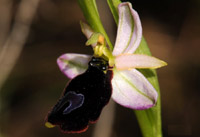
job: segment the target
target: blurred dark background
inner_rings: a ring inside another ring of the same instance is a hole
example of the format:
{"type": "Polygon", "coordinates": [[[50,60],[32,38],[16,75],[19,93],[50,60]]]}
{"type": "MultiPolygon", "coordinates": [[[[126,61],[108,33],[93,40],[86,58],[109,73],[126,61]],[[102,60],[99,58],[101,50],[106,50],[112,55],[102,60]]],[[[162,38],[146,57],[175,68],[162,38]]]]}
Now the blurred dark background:
{"type": "MultiPolygon", "coordinates": [[[[56,63],[57,57],[64,53],[77,53],[92,54],[92,49],[85,47],[86,39],[80,29],[79,20],[85,20],[76,0],[39,0],[35,5],[36,10],[31,12],[29,18],[20,21],[29,27],[29,31],[23,30],[27,33],[15,33],[14,36],[21,37],[24,42],[19,50],[5,52],[5,58],[6,62],[0,64],[0,68],[7,68],[6,64],[10,59],[13,65],[12,70],[4,70],[8,74],[0,86],[0,137],[92,137],[95,129],[95,125],[91,125],[87,132],[80,134],[63,134],[57,128],[49,129],[44,126],[44,120],[47,113],[55,103],[59,97],[68,80],[60,71],[56,63]],[[19,53],[15,58],[11,58],[15,51],[19,53]]],[[[164,137],[198,137],[200,128],[199,124],[200,120],[200,103],[199,99],[200,95],[200,0],[193,0],[131,0],[133,8],[137,10],[141,18],[143,29],[143,34],[153,55],[167,62],[168,66],[157,70],[160,84],[162,103],[162,109],[163,131],[164,137]]],[[[141,137],[140,130],[136,119],[132,110],[115,105],[114,122],[110,132],[112,137],[141,137]]],[[[24,0],[0,0],[0,26],[1,30],[0,37],[0,54],[5,47],[7,39],[15,26],[15,22],[20,20],[16,16],[21,5],[24,0]]],[[[104,24],[113,42],[116,34],[116,26],[112,18],[105,0],[98,0],[98,5],[104,24]]],[[[23,13],[29,13],[30,8],[26,8],[23,13]]],[[[14,41],[14,45],[21,44],[14,41]]],[[[1,77],[6,73],[1,73],[1,77]]],[[[108,120],[107,122],[113,122],[108,120]]]]}

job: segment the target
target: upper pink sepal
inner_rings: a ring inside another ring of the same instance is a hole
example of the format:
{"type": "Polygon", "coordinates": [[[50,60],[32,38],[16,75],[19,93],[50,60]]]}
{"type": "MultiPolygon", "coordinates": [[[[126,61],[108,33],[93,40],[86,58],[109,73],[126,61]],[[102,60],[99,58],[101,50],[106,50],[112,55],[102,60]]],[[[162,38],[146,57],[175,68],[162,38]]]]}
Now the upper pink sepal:
{"type": "Polygon", "coordinates": [[[60,69],[68,78],[72,79],[78,75],[81,74],[86,71],[87,67],[88,67],[88,63],[91,58],[91,56],[83,54],[67,53],[62,55],[57,59],[57,63],[60,69]]]}
{"type": "Polygon", "coordinates": [[[112,81],[113,91],[112,98],[118,103],[123,106],[133,109],[141,110],[150,108],[150,107],[154,106],[157,100],[158,95],[156,91],[152,85],[149,82],[140,72],[135,69],[129,70],[118,71],[115,69],[112,71],[114,72],[112,81]]]}
{"type": "Polygon", "coordinates": [[[142,37],[142,28],[139,16],[137,12],[133,9],[132,10],[132,6],[129,2],[126,2],[119,4],[118,8],[119,14],[119,20],[118,24],[117,37],[115,43],[114,49],[113,51],[113,55],[116,56],[123,53],[133,53],[138,47],[141,41],[142,37]]]}

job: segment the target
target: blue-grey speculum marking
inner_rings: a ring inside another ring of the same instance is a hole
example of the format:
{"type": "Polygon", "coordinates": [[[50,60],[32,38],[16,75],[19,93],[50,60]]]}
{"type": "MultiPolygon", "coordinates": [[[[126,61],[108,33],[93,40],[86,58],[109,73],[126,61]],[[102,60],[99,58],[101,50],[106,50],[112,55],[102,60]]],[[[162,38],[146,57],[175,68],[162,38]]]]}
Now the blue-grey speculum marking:
{"type": "Polygon", "coordinates": [[[68,92],[65,96],[65,99],[68,104],[69,102],[69,104],[63,111],[63,113],[64,115],[69,113],[78,108],[82,106],[84,102],[84,95],[82,94],[78,94],[72,91],[68,92]]]}

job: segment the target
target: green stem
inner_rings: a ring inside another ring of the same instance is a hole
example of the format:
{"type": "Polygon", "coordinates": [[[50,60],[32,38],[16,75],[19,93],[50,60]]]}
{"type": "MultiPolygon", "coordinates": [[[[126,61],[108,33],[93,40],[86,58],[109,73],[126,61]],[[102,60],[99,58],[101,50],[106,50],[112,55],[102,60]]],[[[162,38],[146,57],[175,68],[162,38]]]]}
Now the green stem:
{"type": "Polygon", "coordinates": [[[99,16],[96,4],[96,1],[94,0],[78,0],[80,6],[87,21],[91,27],[95,32],[98,32],[104,35],[105,38],[111,51],[113,50],[113,46],[104,28],[100,19],[100,16],[99,16]]]}
{"type": "MultiPolygon", "coordinates": [[[[156,106],[146,110],[142,110],[140,111],[136,110],[134,111],[138,120],[143,136],[144,137],[162,137],[162,133],[161,116],[161,107],[160,92],[159,85],[157,77],[156,71],[151,69],[140,69],[139,71],[145,76],[154,87],[158,93],[158,97],[156,106]]],[[[139,47],[136,51],[135,53],[140,54],[144,54],[151,55],[151,53],[144,38],[143,38],[141,43],[139,47]]]]}
{"type": "Polygon", "coordinates": [[[118,26],[118,17],[119,19],[118,12],[118,5],[122,2],[119,0],[107,0],[107,2],[113,15],[115,21],[118,26]]]}

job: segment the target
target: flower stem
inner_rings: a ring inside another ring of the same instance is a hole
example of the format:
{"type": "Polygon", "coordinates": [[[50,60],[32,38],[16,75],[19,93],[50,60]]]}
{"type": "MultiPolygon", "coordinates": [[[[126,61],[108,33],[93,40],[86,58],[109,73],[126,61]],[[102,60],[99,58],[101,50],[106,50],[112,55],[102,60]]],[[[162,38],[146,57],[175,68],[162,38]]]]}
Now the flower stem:
{"type": "Polygon", "coordinates": [[[122,2],[119,0],[107,0],[107,2],[113,15],[115,21],[118,26],[118,17],[119,19],[118,12],[118,5],[122,2]]]}
{"type": "MultiPolygon", "coordinates": [[[[145,76],[154,87],[158,93],[158,97],[156,106],[146,110],[140,110],[142,111],[136,110],[134,111],[138,120],[143,136],[144,137],[162,137],[161,112],[161,105],[160,92],[159,85],[157,77],[156,71],[151,69],[140,69],[139,71],[145,76]]],[[[135,53],[140,54],[144,54],[151,55],[151,53],[144,38],[143,38],[140,45],[136,51],[135,53]]]]}

